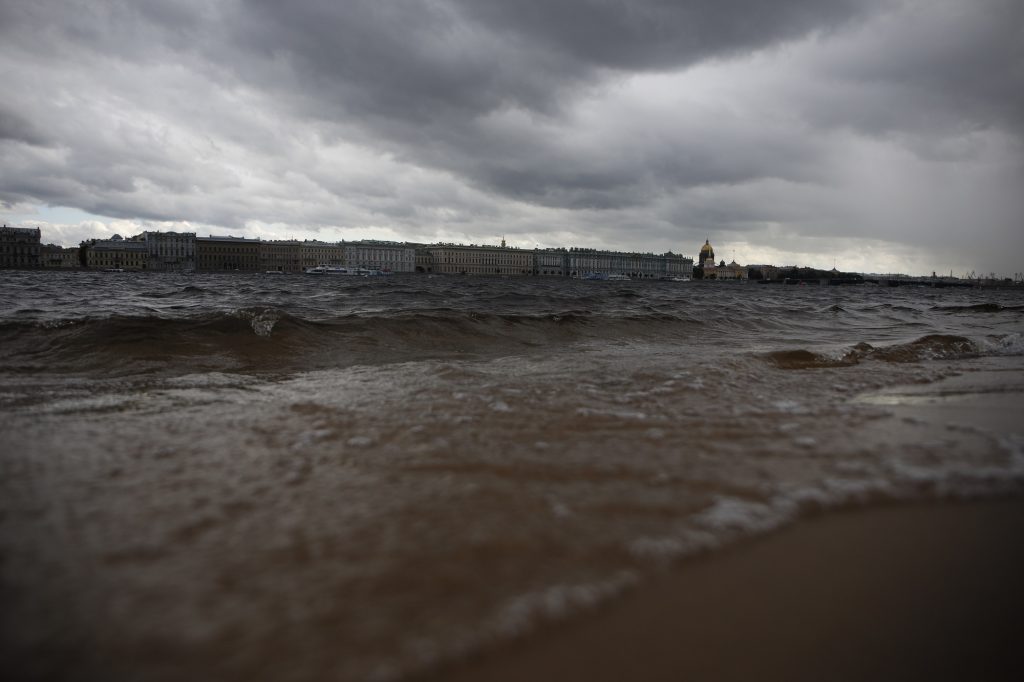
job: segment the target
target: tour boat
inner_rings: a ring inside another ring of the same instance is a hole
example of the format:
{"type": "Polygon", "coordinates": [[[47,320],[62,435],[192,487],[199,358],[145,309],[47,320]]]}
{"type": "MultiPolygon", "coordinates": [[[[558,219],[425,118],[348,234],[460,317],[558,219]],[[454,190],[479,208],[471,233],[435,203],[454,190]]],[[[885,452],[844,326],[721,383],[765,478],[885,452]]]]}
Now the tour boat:
{"type": "Polygon", "coordinates": [[[361,273],[343,266],[327,265],[318,265],[313,267],[309,267],[304,270],[305,274],[330,275],[357,275],[361,273]]]}

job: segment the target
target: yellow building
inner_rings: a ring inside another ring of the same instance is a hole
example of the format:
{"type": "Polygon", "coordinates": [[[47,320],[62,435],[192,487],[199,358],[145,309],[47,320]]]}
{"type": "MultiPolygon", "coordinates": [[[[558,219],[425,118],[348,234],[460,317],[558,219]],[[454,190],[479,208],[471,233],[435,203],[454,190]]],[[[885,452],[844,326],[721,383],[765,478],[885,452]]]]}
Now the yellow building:
{"type": "Polygon", "coordinates": [[[114,235],[111,239],[103,240],[93,240],[85,245],[86,251],[86,267],[95,269],[140,270],[148,270],[149,258],[149,251],[146,242],[137,238],[125,239],[118,235],[114,235]]]}
{"type": "Polygon", "coordinates": [[[345,249],[338,244],[314,240],[304,240],[300,246],[300,262],[302,269],[314,267],[321,265],[334,265],[339,266],[344,264],[345,249]]]}
{"type": "Polygon", "coordinates": [[[748,269],[733,260],[728,264],[719,266],[716,271],[716,275],[717,279],[726,280],[744,280],[748,279],[748,269]]]}

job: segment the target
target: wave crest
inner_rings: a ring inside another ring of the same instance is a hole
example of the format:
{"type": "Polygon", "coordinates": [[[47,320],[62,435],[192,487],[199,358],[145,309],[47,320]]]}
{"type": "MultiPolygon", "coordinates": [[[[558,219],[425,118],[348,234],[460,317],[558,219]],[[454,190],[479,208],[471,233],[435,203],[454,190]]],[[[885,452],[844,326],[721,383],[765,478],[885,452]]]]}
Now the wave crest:
{"type": "MultiPolygon", "coordinates": [[[[762,357],[766,362],[782,369],[809,369],[842,367],[854,365],[868,359],[882,362],[901,363],[911,363],[931,360],[954,359],[973,357],[981,354],[982,350],[979,344],[966,337],[956,335],[933,334],[920,337],[910,342],[881,347],[876,347],[864,342],[859,343],[844,352],[831,354],[802,349],[791,349],[775,351],[763,354],[762,357]]],[[[1007,344],[1000,344],[1001,349],[1007,344]]]]}

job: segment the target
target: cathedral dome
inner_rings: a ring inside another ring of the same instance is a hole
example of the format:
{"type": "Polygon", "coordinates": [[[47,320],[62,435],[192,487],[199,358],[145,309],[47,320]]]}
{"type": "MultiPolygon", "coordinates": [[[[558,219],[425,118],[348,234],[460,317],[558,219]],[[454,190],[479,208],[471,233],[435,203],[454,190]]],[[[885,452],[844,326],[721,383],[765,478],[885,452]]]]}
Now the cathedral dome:
{"type": "Polygon", "coordinates": [[[699,262],[703,264],[705,260],[710,259],[713,261],[715,257],[713,248],[710,244],[708,239],[705,243],[700,249],[699,262]]]}

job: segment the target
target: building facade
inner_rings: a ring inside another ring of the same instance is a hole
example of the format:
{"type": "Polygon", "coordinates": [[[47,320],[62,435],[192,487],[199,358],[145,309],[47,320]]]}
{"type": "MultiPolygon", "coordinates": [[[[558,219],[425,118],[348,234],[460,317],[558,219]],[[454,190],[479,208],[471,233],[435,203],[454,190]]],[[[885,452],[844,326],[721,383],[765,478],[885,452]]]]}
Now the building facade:
{"type": "Polygon", "coordinates": [[[345,264],[345,248],[338,244],[313,240],[304,240],[300,246],[300,265],[302,270],[320,265],[335,265],[339,266],[345,264]]]}
{"type": "Polygon", "coordinates": [[[211,235],[207,237],[196,237],[196,258],[197,270],[211,272],[239,271],[244,272],[255,272],[260,270],[260,253],[259,248],[260,240],[240,237],[211,235]]]}
{"type": "Polygon", "coordinates": [[[735,260],[725,265],[724,261],[717,266],[709,268],[705,267],[705,279],[732,280],[747,280],[749,276],[748,268],[739,264],[735,260]]]}
{"type": "Polygon", "coordinates": [[[430,256],[432,272],[446,274],[511,276],[533,275],[536,264],[535,252],[531,250],[523,250],[504,246],[504,240],[502,246],[488,246],[444,244],[427,247],[430,256]]]}
{"type": "Polygon", "coordinates": [[[40,246],[40,267],[45,268],[61,268],[62,266],[64,248],[54,244],[46,244],[40,246]]]}
{"type": "Polygon", "coordinates": [[[259,242],[259,269],[268,272],[277,272],[294,273],[301,272],[301,251],[302,243],[294,240],[271,240],[259,242]]]}
{"type": "Polygon", "coordinates": [[[78,268],[82,267],[81,256],[81,251],[80,247],[64,247],[61,256],[61,268],[78,268]]]}
{"type": "Polygon", "coordinates": [[[621,275],[636,279],[664,279],[692,277],[693,260],[670,252],[663,254],[613,252],[590,249],[541,249],[525,250],[506,246],[503,239],[502,246],[443,244],[423,246],[416,250],[416,272],[448,274],[505,276],[564,276],[582,278],[592,275],[621,275]]]}
{"type": "Polygon", "coordinates": [[[566,274],[567,262],[567,251],[564,249],[536,249],[534,252],[534,263],[533,274],[539,276],[563,276],[566,274]]]}
{"type": "Polygon", "coordinates": [[[149,257],[149,269],[159,271],[182,272],[188,272],[196,270],[196,234],[185,232],[153,232],[147,231],[141,235],[147,246],[149,257]]]}
{"type": "Polygon", "coordinates": [[[428,245],[420,244],[415,245],[415,272],[420,273],[432,273],[434,270],[434,265],[432,253],[428,245]]]}
{"type": "Polygon", "coordinates": [[[766,264],[751,264],[747,266],[748,276],[755,279],[767,280],[770,281],[778,278],[779,269],[777,266],[766,264]]]}
{"type": "Polygon", "coordinates": [[[40,267],[40,245],[41,236],[39,228],[20,228],[3,225],[0,229],[0,268],[33,268],[40,267]]]}
{"type": "Polygon", "coordinates": [[[93,269],[110,269],[140,271],[148,269],[149,261],[149,250],[144,238],[140,236],[128,239],[123,238],[119,235],[115,235],[111,238],[103,240],[90,240],[86,249],[86,267],[93,269]]]}
{"type": "Polygon", "coordinates": [[[693,268],[693,259],[669,252],[664,254],[607,251],[591,249],[573,248],[567,252],[566,267],[567,273],[570,277],[583,278],[594,275],[609,275],[626,276],[632,279],[665,279],[691,277],[693,268]]]}
{"type": "Polygon", "coordinates": [[[340,243],[344,250],[344,265],[351,268],[361,268],[402,273],[415,271],[416,263],[416,251],[413,246],[394,242],[364,240],[366,241],[344,242],[340,243]]]}

